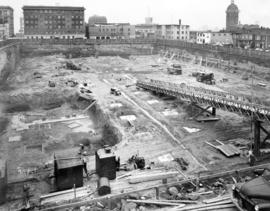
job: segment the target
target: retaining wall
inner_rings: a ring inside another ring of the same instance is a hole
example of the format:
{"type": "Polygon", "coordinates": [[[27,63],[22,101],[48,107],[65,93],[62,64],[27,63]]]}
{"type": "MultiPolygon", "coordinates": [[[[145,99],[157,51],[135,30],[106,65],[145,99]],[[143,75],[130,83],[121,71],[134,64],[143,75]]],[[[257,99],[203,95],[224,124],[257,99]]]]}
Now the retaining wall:
{"type": "Polygon", "coordinates": [[[6,87],[8,78],[13,71],[15,71],[16,68],[20,60],[20,44],[18,43],[14,43],[1,48],[0,49],[0,89],[2,89],[6,87]]]}

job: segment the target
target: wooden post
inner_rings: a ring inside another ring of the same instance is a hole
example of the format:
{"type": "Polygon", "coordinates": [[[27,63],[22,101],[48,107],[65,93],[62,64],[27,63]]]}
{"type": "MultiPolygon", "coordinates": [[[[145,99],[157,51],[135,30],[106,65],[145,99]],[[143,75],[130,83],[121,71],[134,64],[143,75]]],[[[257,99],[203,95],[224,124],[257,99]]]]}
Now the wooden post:
{"type": "Polygon", "coordinates": [[[212,107],[212,115],[215,116],[216,116],[216,108],[214,107],[212,107]]]}
{"type": "Polygon", "coordinates": [[[255,119],[253,120],[254,124],[254,142],[253,153],[255,157],[261,156],[260,155],[260,128],[261,122],[259,120],[255,119]]]}
{"type": "Polygon", "coordinates": [[[155,188],[156,196],[157,201],[159,198],[159,188],[157,187],[155,188]]]}
{"type": "Polygon", "coordinates": [[[108,209],[111,210],[112,210],[111,197],[109,197],[108,200],[108,209]]]}
{"type": "Polygon", "coordinates": [[[74,199],[76,199],[76,185],[74,183],[74,188],[73,186],[74,192],[74,199]]]}

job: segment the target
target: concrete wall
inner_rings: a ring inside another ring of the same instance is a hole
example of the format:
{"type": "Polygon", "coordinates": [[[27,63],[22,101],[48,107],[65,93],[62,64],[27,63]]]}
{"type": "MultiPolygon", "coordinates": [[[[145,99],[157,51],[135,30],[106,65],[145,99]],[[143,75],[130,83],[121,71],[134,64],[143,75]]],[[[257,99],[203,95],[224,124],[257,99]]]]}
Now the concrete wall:
{"type": "Polygon", "coordinates": [[[8,78],[13,71],[15,71],[15,70],[20,59],[20,44],[12,44],[5,47],[0,48],[0,89],[2,89],[6,88],[8,78]]]}

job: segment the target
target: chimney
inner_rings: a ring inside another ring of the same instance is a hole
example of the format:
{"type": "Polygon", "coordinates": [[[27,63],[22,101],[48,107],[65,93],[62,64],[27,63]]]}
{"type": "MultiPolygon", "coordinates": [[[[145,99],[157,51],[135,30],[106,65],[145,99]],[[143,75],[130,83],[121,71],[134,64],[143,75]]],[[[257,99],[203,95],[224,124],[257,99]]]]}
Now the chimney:
{"type": "Polygon", "coordinates": [[[179,19],[179,25],[181,25],[181,19],[179,19]]]}

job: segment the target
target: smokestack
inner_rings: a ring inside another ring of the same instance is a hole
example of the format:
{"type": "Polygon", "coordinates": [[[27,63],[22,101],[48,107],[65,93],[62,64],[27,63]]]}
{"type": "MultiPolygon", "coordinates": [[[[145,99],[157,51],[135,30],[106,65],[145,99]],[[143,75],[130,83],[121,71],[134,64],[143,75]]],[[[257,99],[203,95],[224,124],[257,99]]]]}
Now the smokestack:
{"type": "Polygon", "coordinates": [[[181,25],[181,19],[179,19],[179,25],[181,25]]]}

